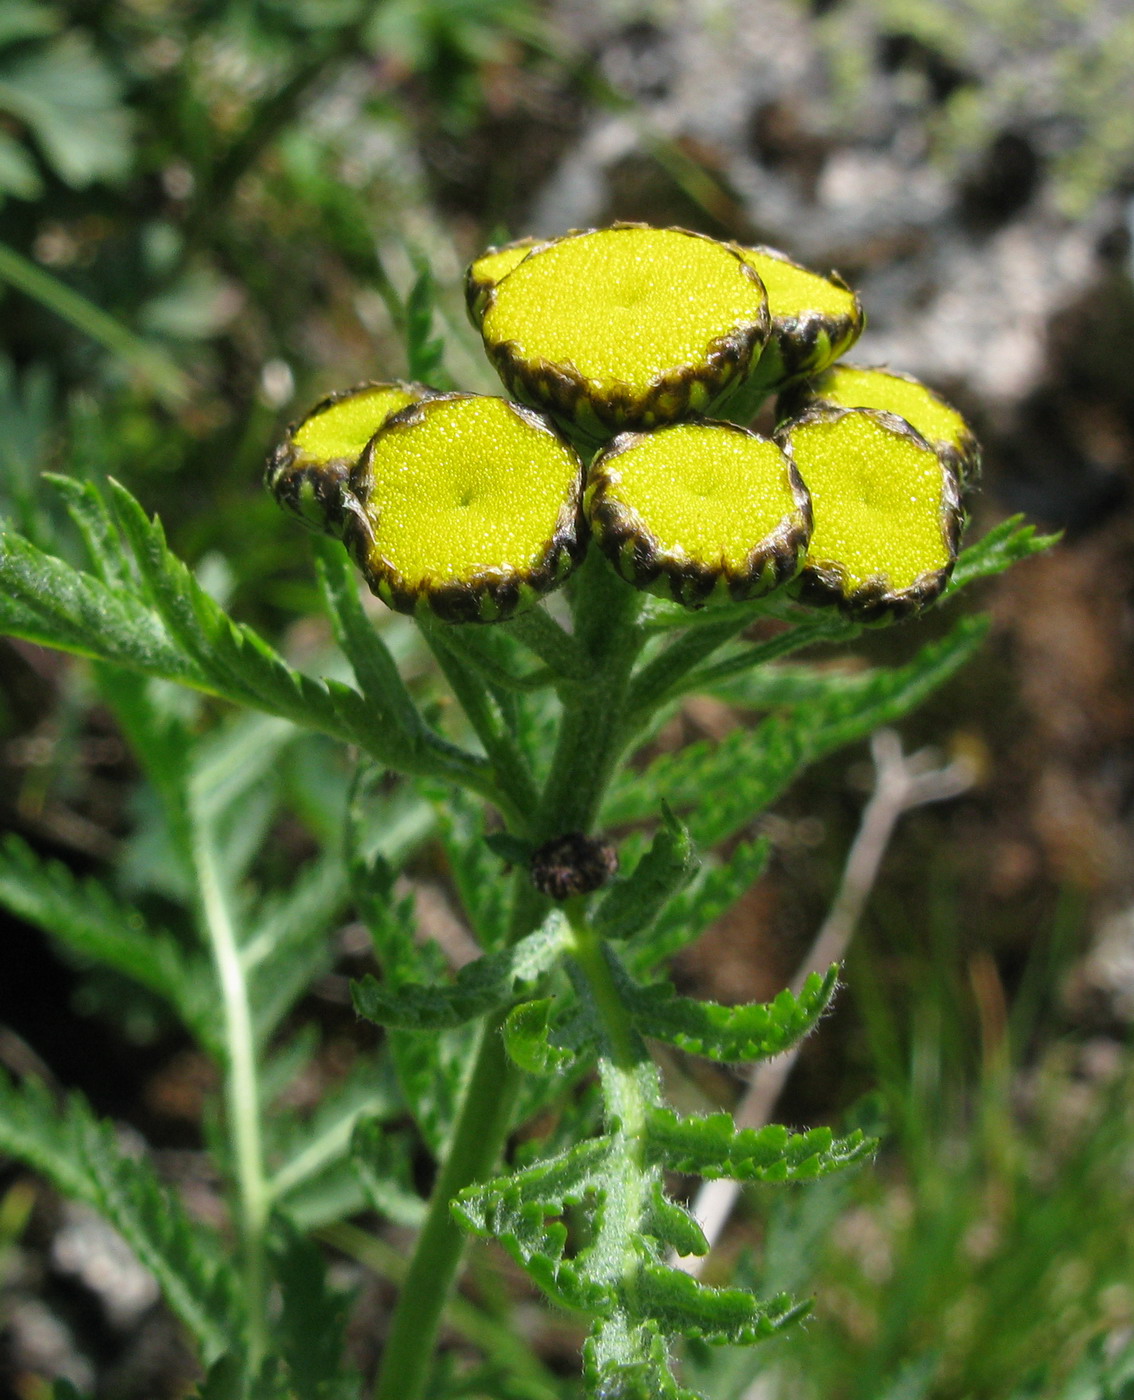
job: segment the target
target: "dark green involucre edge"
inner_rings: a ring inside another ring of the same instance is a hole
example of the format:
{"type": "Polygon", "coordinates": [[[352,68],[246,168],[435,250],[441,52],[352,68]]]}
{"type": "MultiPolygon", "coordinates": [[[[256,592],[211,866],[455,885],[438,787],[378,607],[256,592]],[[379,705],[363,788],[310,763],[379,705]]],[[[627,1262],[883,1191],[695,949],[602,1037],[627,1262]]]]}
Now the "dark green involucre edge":
{"type": "Polygon", "coordinates": [[[793,458],[811,494],[815,525],[798,586],[802,601],[835,605],[860,622],[894,621],[914,614],[935,600],[945,588],[957,557],[964,520],[958,480],[943,458],[903,417],[877,410],[817,406],[781,426],[776,436],[793,458]]]}
{"type": "Polygon", "coordinates": [[[781,416],[792,417],[812,406],[823,404],[847,408],[871,408],[893,413],[903,418],[932,445],[954,472],[966,492],[980,480],[981,452],[979,443],[961,414],[941,396],[912,376],[885,368],[840,364],[817,376],[810,377],[791,388],[780,404],[781,416]]]}
{"type": "Polygon", "coordinates": [[[527,408],[497,398],[457,393],[432,396],[395,414],[367,444],[349,480],[350,509],[342,537],[373,592],[393,608],[410,614],[425,608],[449,622],[492,622],[506,619],[564,582],[586,549],[581,517],[583,464],[547,419],[527,408]]]}
{"type": "Polygon", "coordinates": [[[369,382],[327,395],[301,420],[289,428],[287,436],[272,453],[265,468],[265,483],[279,504],[312,529],[341,537],[350,506],[347,498],[350,474],[369,440],[394,413],[435,393],[419,383],[391,382],[369,382]]]}
{"type": "Polygon", "coordinates": [[[812,529],[810,497],[790,456],[776,443],[730,423],[681,423],[650,433],[622,433],[593,460],[588,476],[584,508],[595,538],[621,575],[636,586],[665,594],[685,606],[696,608],[714,600],[757,598],[796,576],[803,561],[812,529]]]}
{"type": "Polygon", "coordinates": [[[621,430],[648,428],[707,411],[745,376],[767,338],[769,323],[766,294],[757,273],[729,246],[700,234],[635,224],[616,224],[609,228],[574,233],[534,246],[486,292],[481,329],[487,353],[512,395],[552,414],[570,431],[597,443],[621,430]]]}

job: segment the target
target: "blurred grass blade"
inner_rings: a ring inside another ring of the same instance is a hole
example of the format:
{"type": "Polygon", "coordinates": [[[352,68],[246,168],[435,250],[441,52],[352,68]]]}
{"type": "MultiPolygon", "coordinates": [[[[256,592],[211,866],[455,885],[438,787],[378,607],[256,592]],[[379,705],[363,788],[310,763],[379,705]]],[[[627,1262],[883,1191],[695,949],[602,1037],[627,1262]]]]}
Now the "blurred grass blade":
{"type": "Polygon", "coordinates": [[[170,357],[136,335],[115,318],[79,293],[8,246],[0,242],[0,278],[68,322],[71,326],[93,339],[147,381],[161,400],[171,407],[183,403],[190,398],[190,381],[170,357]]]}

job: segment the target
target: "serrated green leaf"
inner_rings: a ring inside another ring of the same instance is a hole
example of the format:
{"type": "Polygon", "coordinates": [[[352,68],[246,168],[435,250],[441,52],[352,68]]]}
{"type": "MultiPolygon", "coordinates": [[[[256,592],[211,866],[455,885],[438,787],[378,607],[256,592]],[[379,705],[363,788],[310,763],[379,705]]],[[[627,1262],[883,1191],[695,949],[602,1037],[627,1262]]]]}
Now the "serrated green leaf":
{"type": "Polygon", "coordinates": [[[660,757],[643,773],[630,773],[615,785],[603,817],[609,825],[646,819],[659,791],[677,810],[689,813],[688,823],[694,839],[705,848],[731,836],[766,809],[807,765],[909,712],[955,673],[983,641],[988,625],[986,618],[964,618],[943,639],[927,644],[907,666],[873,671],[869,687],[851,697],[837,695],[793,715],[769,717],[753,730],[737,729],[720,741],[694,744],[676,754],[660,757]]]}
{"type": "Polygon", "coordinates": [[[0,632],[84,657],[105,661],[206,690],[211,689],[196,662],[173,643],[158,616],[135,595],[111,588],[92,575],[81,572],[42,551],[12,530],[0,530],[0,632]]]}
{"type": "Polygon", "coordinates": [[[706,1178],[729,1178],[742,1181],[786,1182],[813,1179],[847,1167],[869,1155],[876,1145],[859,1131],[837,1140],[828,1128],[817,1128],[801,1134],[793,1134],[779,1124],[757,1129],[735,1129],[730,1115],[723,1112],[703,1117],[681,1117],[670,1108],[656,1107],[648,1111],[645,1136],[647,1161],[667,1169],[699,1175],[706,1178]]]}
{"type": "Polygon", "coordinates": [[[0,903],[19,917],[51,934],[73,951],[117,970],[167,1001],[205,1046],[214,1052],[218,1049],[209,994],[201,989],[212,984],[206,961],[181,948],[171,934],[148,925],[138,910],[120,902],[96,879],[77,879],[63,863],[39,858],[27,844],[13,834],[0,841],[0,903]]]}
{"type": "Polygon", "coordinates": [[[66,504],[68,513],[80,531],[92,566],[100,580],[113,587],[133,589],[135,581],[122,540],[103,497],[93,482],[46,472],[43,477],[61,496],[66,504]]]}
{"type": "Polygon", "coordinates": [[[334,953],[329,936],[334,918],[341,913],[348,896],[347,875],[337,852],[331,851],[304,867],[287,891],[266,896],[260,903],[241,951],[246,974],[257,1042],[265,1045],[314,978],[328,968],[334,953]]]}
{"type": "Polygon", "coordinates": [[[595,910],[594,927],[602,937],[619,940],[628,938],[649,927],[668,902],[692,879],[698,867],[697,857],[688,831],[674,816],[669,807],[663,805],[663,821],[651,844],[628,877],[615,883],[595,910]]]}
{"type": "Polygon", "coordinates": [[[764,837],[752,842],[738,841],[725,861],[705,862],[689,884],[675,895],[661,912],[651,929],[636,938],[622,950],[627,966],[636,975],[643,976],[665,959],[697,940],[709,925],[729,910],[760,876],[767,862],[771,844],[764,837]]]}
{"type": "Polygon", "coordinates": [[[798,1303],[784,1295],[763,1302],[744,1289],[707,1287],[682,1271],[658,1263],[644,1262],[636,1273],[628,1289],[634,1314],[655,1321],[663,1333],[703,1339],[712,1343],[752,1345],[771,1336],[806,1313],[807,1305],[798,1303]]]}
{"type": "Polygon", "coordinates": [[[580,1143],[561,1154],[524,1170],[464,1189],[451,1204],[452,1213],[462,1226],[480,1237],[497,1239],[548,1295],[565,1307],[602,1311],[614,1304],[610,1285],[586,1277],[577,1264],[562,1258],[568,1230],[558,1218],[568,1205],[580,1203],[587,1195],[602,1195],[605,1190],[605,1165],[612,1149],[611,1139],[604,1137],[580,1143]]]}
{"type": "Polygon", "coordinates": [[[387,1034],[392,1060],[403,1096],[427,1146],[437,1160],[442,1160],[447,1152],[457,1114],[474,1060],[480,1027],[477,1023],[468,1023],[449,1030],[425,1034],[415,1031],[389,1030],[387,1034]]]}
{"type": "Polygon", "coordinates": [[[498,853],[489,843],[507,835],[499,832],[490,838],[486,836],[486,813],[484,804],[449,788],[443,801],[436,803],[436,814],[442,842],[464,911],[480,946],[490,951],[507,943],[510,915],[509,882],[501,878],[498,853]]]}
{"type": "Polygon", "coordinates": [[[560,912],[555,910],[539,929],[510,947],[488,954],[461,968],[452,984],[424,985],[406,982],[388,990],[371,975],[351,985],[356,1013],[379,1024],[410,1030],[451,1028],[482,1017],[506,1005],[523,985],[533,983],[556,963],[569,942],[569,930],[560,912]]]}
{"type": "Polygon", "coordinates": [[[826,974],[812,973],[797,997],[785,988],[772,1002],[729,1006],[678,996],[668,981],[641,988],[624,977],[621,984],[623,999],[640,1034],[668,1042],[686,1052],[723,1062],[744,1062],[768,1059],[790,1048],[812,1030],[830,1002],[837,984],[838,968],[834,965],[826,974]]]}
{"type": "Polygon", "coordinates": [[[1016,515],[1002,522],[960,554],[944,597],[949,596],[976,580],[1002,573],[1015,563],[1052,548],[1062,538],[1061,534],[1038,535],[1034,525],[1026,524],[1024,515],[1016,515]]]}
{"type": "Polygon", "coordinates": [[[389,651],[378,631],[364,612],[358,589],[358,577],[344,549],[335,540],[315,540],[317,568],[326,606],[340,647],[350,662],[361,692],[373,708],[376,720],[396,729],[408,749],[416,747],[424,732],[422,719],[389,651]]]}
{"type": "Polygon", "coordinates": [[[358,1400],[362,1377],[345,1363],[345,1332],[353,1300],[351,1294],[334,1290],[328,1286],[326,1264],[319,1249],[293,1229],[285,1229],[283,1244],[273,1254],[273,1272],[280,1289],[282,1305],[279,1320],[273,1331],[276,1347],[288,1370],[290,1386],[301,1400],[358,1400]]]}
{"type": "Polygon", "coordinates": [[[170,1307],[198,1340],[207,1364],[241,1343],[244,1315],[242,1289],[224,1242],[189,1217],[177,1199],[160,1183],[146,1159],[123,1153],[111,1125],[96,1119],[80,1095],[71,1095],[59,1110],[44,1087],[33,1083],[17,1086],[0,1074],[0,1150],[39,1171],[67,1195],[90,1205],[118,1231],[142,1264],[154,1274],[170,1307]]]}
{"type": "Polygon", "coordinates": [[[431,336],[434,312],[435,294],[432,273],[427,265],[422,265],[406,302],[405,336],[409,378],[414,381],[429,383],[434,381],[444,355],[444,339],[431,336]]]}
{"type": "Polygon", "coordinates": [[[405,1110],[389,1061],[372,1055],[360,1055],[343,1081],[322,1093],[314,1110],[301,1116],[275,1103],[264,1116],[264,1152],[273,1169],[268,1186],[273,1199],[287,1206],[291,1193],[336,1163],[351,1159],[352,1136],[360,1121],[383,1122],[405,1110]]]}

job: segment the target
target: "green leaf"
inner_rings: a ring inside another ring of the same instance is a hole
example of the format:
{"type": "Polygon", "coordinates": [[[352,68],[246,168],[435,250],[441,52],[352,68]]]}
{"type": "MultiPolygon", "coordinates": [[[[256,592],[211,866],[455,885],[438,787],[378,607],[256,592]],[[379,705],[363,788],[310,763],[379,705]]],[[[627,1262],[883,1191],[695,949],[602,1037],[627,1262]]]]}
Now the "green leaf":
{"type": "Polygon", "coordinates": [[[0,69],[0,109],[10,112],[31,129],[49,164],[65,183],[79,189],[99,179],[117,180],[126,174],[131,160],[131,115],[120,101],[119,81],[81,31],[70,30],[48,43],[6,59],[0,69]]]}
{"type": "Polygon", "coordinates": [[[393,1062],[404,1099],[409,1108],[427,1146],[437,1160],[442,1160],[448,1150],[454,1126],[475,1057],[480,1031],[480,1024],[468,1023],[455,1028],[425,1035],[419,1032],[392,1030],[387,1033],[393,1062]]]}
{"type": "Polygon", "coordinates": [[[206,962],[182,949],[170,933],[150,927],[135,908],[119,902],[95,879],[78,879],[60,862],[42,859],[16,835],[9,835],[0,842],[0,902],[15,915],[53,935],[74,952],[114,969],[165,999],[204,1045],[215,1053],[218,1047],[211,1000],[204,988],[212,983],[206,962]]]}
{"type": "MultiPolygon", "coordinates": [[[[351,1161],[353,1152],[352,1135],[362,1121],[381,1123],[405,1111],[388,1059],[361,1054],[343,1080],[322,1094],[314,1110],[302,1115],[273,1102],[264,1116],[265,1152],[274,1169],[268,1185],[274,1200],[287,1207],[293,1193],[337,1163],[351,1161]]],[[[292,1062],[302,1074],[311,1061],[305,1057],[292,1062]]],[[[274,1076],[277,1080],[277,1094],[287,1092],[288,1081],[279,1082],[280,1076],[274,1076]]]]}
{"type": "Polygon", "coordinates": [[[699,1394],[678,1385],[670,1369],[666,1343],[653,1324],[640,1324],[635,1327],[620,1326],[617,1331],[603,1321],[584,1345],[584,1378],[588,1395],[606,1400],[703,1400],[699,1394]]]}
{"type": "Polygon", "coordinates": [[[211,689],[196,662],[172,642],[159,617],[135,595],[108,587],[102,581],[40,551],[17,533],[0,530],[0,631],[59,650],[120,665],[206,690],[211,689]]]}
{"type": "Polygon", "coordinates": [[[331,851],[304,867],[286,892],[263,897],[242,949],[258,1043],[265,1044],[317,975],[327,970],[334,952],[328,935],[334,918],[343,911],[348,892],[346,873],[337,852],[331,851]]]}
{"type": "Polygon", "coordinates": [[[959,557],[945,595],[947,597],[976,580],[1000,574],[1016,563],[1053,547],[1062,538],[1061,534],[1038,535],[1034,525],[1026,524],[1024,515],[1016,515],[1000,523],[979,540],[964,550],[959,557]]]}
{"type": "Polygon", "coordinates": [[[614,1305],[610,1286],[584,1277],[577,1264],[563,1259],[568,1229],[558,1218],[568,1205],[578,1204],[588,1195],[605,1194],[605,1168],[611,1149],[611,1139],[604,1137],[580,1143],[556,1157],[547,1159],[516,1173],[463,1189],[450,1205],[454,1216],[464,1227],[478,1236],[497,1239],[548,1295],[565,1307],[600,1310],[614,1305]]]}
{"type": "Polygon", "coordinates": [[[577,1058],[575,1051],[555,1045],[551,1039],[553,1032],[551,1014],[556,1002],[553,998],[543,998],[522,1003],[513,1008],[506,1018],[503,1029],[505,1047],[512,1060],[521,1068],[530,1073],[543,1075],[558,1074],[577,1058]]]}
{"type": "Polygon", "coordinates": [[[435,290],[433,277],[428,265],[422,264],[406,303],[405,335],[409,380],[425,383],[435,382],[444,354],[444,340],[431,335],[434,314],[435,290]]]}
{"type": "Polygon", "coordinates": [[[437,820],[442,842],[464,911],[478,942],[489,951],[502,946],[508,939],[510,913],[509,882],[501,878],[499,865],[500,839],[515,840],[501,832],[487,838],[485,830],[487,816],[484,804],[449,788],[444,799],[436,804],[437,820]]]}
{"type": "Polygon", "coordinates": [[[689,825],[695,841],[707,848],[735,833],[765,810],[806,766],[909,712],[955,673],[983,641],[988,625],[986,618],[965,618],[943,639],[927,644],[907,666],[872,671],[869,686],[850,697],[838,694],[795,715],[769,717],[754,729],[738,729],[719,742],[696,743],[677,753],[659,758],[642,773],[629,774],[616,784],[603,816],[607,824],[644,820],[659,791],[676,809],[690,812],[689,825]],[[704,801],[706,792],[713,795],[712,803],[704,801]]]}
{"type": "Polygon", "coordinates": [[[706,861],[692,881],[675,895],[662,911],[651,929],[635,938],[622,952],[627,965],[636,975],[643,976],[659,963],[695,941],[715,920],[728,911],[761,875],[768,858],[770,844],[764,837],[752,842],[737,842],[726,861],[706,861]]]}
{"type": "Polygon", "coordinates": [[[392,1132],[376,1118],[359,1119],[354,1131],[351,1144],[352,1160],[371,1207],[382,1217],[396,1224],[419,1229],[425,1218],[426,1204],[413,1188],[410,1155],[410,1143],[406,1134],[392,1132]]]}
{"type": "Polygon", "coordinates": [[[604,938],[625,939],[648,927],[674,895],[692,879],[698,867],[698,861],[688,832],[663,802],[663,821],[650,847],[638,862],[630,876],[615,883],[598,906],[594,915],[594,928],[604,938]]]}
{"type": "Polygon", "coordinates": [[[484,956],[462,967],[451,984],[403,983],[387,990],[372,975],[352,984],[353,1003],[358,1014],[380,1024],[411,1030],[451,1028],[487,1015],[512,1001],[521,986],[535,982],[556,963],[571,938],[562,914],[555,910],[539,929],[510,947],[484,956]]]}
{"type": "Polygon", "coordinates": [[[340,647],[350,662],[361,692],[374,710],[376,719],[393,729],[408,749],[413,749],[421,740],[424,730],[422,719],[389,651],[378,630],[366,615],[360,599],[357,573],[341,545],[334,541],[316,539],[314,543],[318,573],[326,606],[340,647]]]}
{"type": "Polygon", "coordinates": [[[668,981],[641,988],[624,975],[621,979],[622,995],[635,1025],[642,1035],[670,1043],[688,1053],[724,1062],[745,1062],[768,1059],[792,1047],[812,1030],[834,996],[839,968],[833,965],[825,975],[814,973],[808,978],[798,998],[785,988],[771,1003],[729,1006],[678,996],[668,981]]]}
{"type": "Polygon", "coordinates": [[[666,1197],[662,1180],[656,1179],[652,1186],[652,1198],[643,1225],[643,1230],[662,1244],[671,1247],[677,1254],[702,1256],[708,1252],[710,1246],[699,1224],[689,1212],[666,1197]]]}
{"type": "Polygon", "coordinates": [[[110,483],[119,519],[141,573],[140,593],[113,587],[42,552],[13,532],[0,533],[0,630],[38,643],[176,681],[355,744],[388,766],[466,784],[488,796],[495,792],[487,764],[428,731],[420,748],[410,753],[376,717],[361,693],[332,680],[316,680],[292,668],[254,630],[232,621],[166,546],[160,523],[148,520],[138,503],[118,483],[110,483]]]}
{"type": "Polygon", "coordinates": [[[799,1304],[784,1294],[763,1302],[746,1290],[733,1288],[714,1288],[701,1284],[685,1272],[660,1264],[645,1262],[633,1276],[631,1302],[636,1316],[647,1318],[656,1323],[664,1334],[680,1334],[718,1344],[751,1345],[774,1334],[801,1317],[808,1311],[808,1304],[799,1304]]]}
{"type": "Polygon", "coordinates": [[[275,1347],[288,1368],[291,1387],[301,1400],[358,1400],[362,1378],[344,1363],[347,1324],[354,1299],[350,1293],[334,1290],[328,1286],[326,1264],[319,1249],[293,1229],[285,1229],[283,1246],[274,1252],[273,1271],[280,1288],[282,1308],[273,1330],[275,1347]]]}
{"type": "Polygon", "coordinates": [[[646,1159],[667,1169],[712,1178],[729,1178],[742,1181],[788,1182],[813,1179],[842,1169],[870,1155],[876,1144],[857,1131],[842,1139],[835,1139],[829,1128],[816,1128],[802,1134],[793,1134],[778,1124],[759,1129],[735,1129],[729,1114],[723,1112],[703,1117],[681,1117],[669,1108],[659,1107],[649,1110],[646,1127],[646,1159]]]}
{"type": "Polygon", "coordinates": [[[0,1074],[0,1150],[41,1172],[64,1194],[91,1205],[120,1233],[142,1264],[154,1274],[170,1307],[198,1340],[207,1364],[242,1341],[244,1307],[240,1283],[234,1271],[226,1244],[188,1216],[178,1200],[160,1183],[146,1159],[123,1153],[111,1124],[97,1121],[81,1096],[71,1095],[58,1110],[47,1090],[34,1082],[18,1086],[0,1074]]]}

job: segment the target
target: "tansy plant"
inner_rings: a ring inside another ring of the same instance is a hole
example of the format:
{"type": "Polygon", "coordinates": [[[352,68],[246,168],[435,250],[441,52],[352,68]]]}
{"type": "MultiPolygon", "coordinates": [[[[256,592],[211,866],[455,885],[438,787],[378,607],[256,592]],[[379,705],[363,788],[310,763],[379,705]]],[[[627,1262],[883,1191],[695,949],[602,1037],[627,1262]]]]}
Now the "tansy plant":
{"type": "MultiPolygon", "coordinates": [[[[59,1105],[32,1082],[0,1089],[0,1144],[106,1215],[157,1277],[203,1358],[199,1397],[357,1396],[363,1387],[342,1343],[349,1301],[327,1285],[312,1229],[401,1282],[373,1392],[382,1400],[462,1394],[538,1398],[578,1393],[452,1287],[469,1237],[497,1241],[544,1294],[581,1326],[585,1393],[608,1400],[690,1397],[671,1361],[677,1337],[748,1345],[792,1325],[807,1302],[701,1284],[666,1261],[707,1247],[673,1185],[694,1176],[795,1183],[845,1168],[871,1151],[861,1134],[736,1129],[727,1112],[691,1116],[668,1106],[649,1043],[732,1064],[778,1055],[814,1028],[836,988],[836,968],[766,1005],[722,1006],[677,994],[664,967],[757,879],[767,851],[752,824],[808,763],[905,714],[953,674],[984,636],[982,619],[956,619],[899,667],[852,670],[784,663],[794,652],[853,639],[862,627],[901,620],[1041,547],[1026,527],[1008,521],[958,557],[965,497],[978,470],[978,448],[960,415],[927,388],[890,370],[836,366],[864,324],[856,295],[771,249],[742,247],[681,230],[618,226],[488,250],[468,272],[468,308],[511,399],[438,391],[423,382],[371,383],[322,400],[271,455],[266,480],[278,501],[326,537],[314,540],[327,615],[344,658],[317,680],[225,613],[121,486],[57,480],[91,557],[84,573],[11,533],[2,540],[0,626],[12,635],[91,658],[93,681],[135,746],[161,816],[159,840],[116,881],[83,883],[11,840],[0,868],[0,899],[87,958],[103,961],[166,1001],[220,1068],[225,1091],[213,1138],[231,1197],[231,1228],[202,1224],[77,1096],[59,1105]],[[304,1121],[281,1105],[314,1053],[294,1011],[349,908],[371,934],[378,972],[353,984],[356,1012],[385,1029],[340,1090],[304,1121]],[[400,864],[426,840],[438,845],[479,954],[453,972],[393,885],[400,864]],[[283,888],[256,893],[255,862],[285,788],[326,848],[283,888]],[[723,740],[659,752],[649,741],[691,693],[717,695],[751,716],[723,740]],[[396,660],[413,653],[413,628],[363,608],[350,560],[382,603],[412,617],[437,666],[408,680],[396,660]],[[367,1211],[416,1231],[408,1263],[346,1219],[367,1211]],[[179,701],[170,682],[251,712],[228,726],[179,701]],[[336,787],[328,738],[357,758],[356,776],[336,787]],[[153,887],[182,915],[168,932],[153,926],[153,887]],[[745,426],[774,394],[779,426],[765,437],[745,426]],[[466,1344],[435,1353],[445,1313],[466,1344]]],[[[421,294],[411,303],[410,375],[425,381],[439,357],[421,294]]]]}

